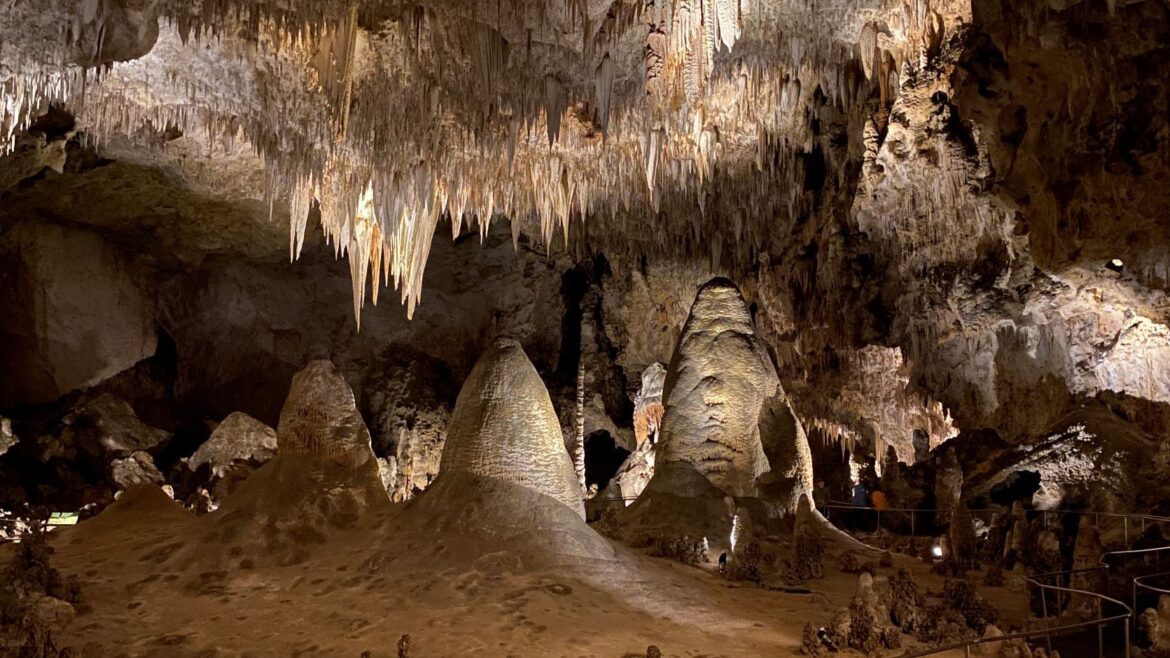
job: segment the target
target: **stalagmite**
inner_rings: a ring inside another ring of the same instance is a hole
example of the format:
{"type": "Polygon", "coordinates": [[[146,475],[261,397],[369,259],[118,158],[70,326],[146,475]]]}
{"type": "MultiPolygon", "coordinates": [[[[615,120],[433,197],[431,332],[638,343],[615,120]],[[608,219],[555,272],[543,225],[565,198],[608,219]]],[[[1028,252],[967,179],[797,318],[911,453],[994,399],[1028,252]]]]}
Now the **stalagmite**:
{"type": "Polygon", "coordinates": [[[667,465],[697,472],[722,491],[737,496],[753,496],[759,493],[758,478],[768,472],[770,458],[778,461],[770,482],[784,487],[784,504],[794,510],[801,493],[812,491],[811,457],[802,427],[791,411],[768,353],[756,334],[754,324],[739,289],[727,279],[713,279],[699,290],[678,342],[666,375],[659,469],[650,487],[664,491],[677,490],[662,467],[667,465]]]}
{"type": "Polygon", "coordinates": [[[556,499],[584,517],[582,493],[569,457],[550,398],[539,375],[518,343],[513,340],[499,339],[482,356],[464,384],[452,414],[440,468],[440,478],[447,473],[467,473],[517,484],[556,499]]]}
{"type": "Polygon", "coordinates": [[[374,461],[369,432],[356,408],[353,392],[331,362],[317,359],[294,376],[289,394],[280,414],[280,421],[277,431],[278,455],[308,455],[337,463],[355,469],[374,461]]]}
{"type": "MultiPolygon", "coordinates": [[[[577,478],[582,491],[587,489],[585,473],[585,414],[584,410],[586,391],[586,371],[583,353],[579,358],[576,382],[576,396],[575,425],[573,447],[573,463],[577,478]]],[[[584,335],[581,340],[584,342],[584,335]]]]}

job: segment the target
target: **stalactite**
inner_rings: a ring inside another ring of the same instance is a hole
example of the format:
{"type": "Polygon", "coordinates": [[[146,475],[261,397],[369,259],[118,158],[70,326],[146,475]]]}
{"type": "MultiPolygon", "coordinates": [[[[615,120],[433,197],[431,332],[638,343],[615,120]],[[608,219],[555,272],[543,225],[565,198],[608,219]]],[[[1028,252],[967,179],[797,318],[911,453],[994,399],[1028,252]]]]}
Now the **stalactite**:
{"type": "Polygon", "coordinates": [[[554,75],[549,75],[545,77],[544,88],[544,107],[547,125],[548,142],[550,146],[556,144],[560,137],[561,121],[566,105],[563,87],[558,79],[554,75]]]}
{"type": "MultiPolygon", "coordinates": [[[[155,49],[138,60],[114,63],[98,71],[61,61],[14,59],[16,75],[0,80],[0,139],[11,149],[15,136],[47,102],[60,102],[76,114],[84,135],[100,148],[113,135],[133,134],[145,124],[172,127],[209,145],[246,142],[266,168],[264,197],[273,216],[289,207],[289,259],[299,258],[311,214],[319,214],[323,232],[336,253],[352,259],[354,305],[361,312],[368,272],[375,304],[380,285],[395,285],[411,314],[421,295],[422,273],[439,217],[450,216],[452,236],[467,230],[486,235],[492,217],[506,214],[516,243],[524,222],[535,221],[547,246],[558,229],[567,242],[571,221],[590,220],[654,227],[653,248],[709,252],[716,263],[749,263],[768,233],[766,225],[744,218],[779,204],[740,182],[753,167],[773,189],[784,190],[787,216],[800,212],[799,175],[787,161],[808,145],[797,138],[810,132],[801,106],[819,85],[841,103],[852,97],[837,68],[857,65],[846,43],[818,39],[815,30],[800,30],[763,4],[731,0],[641,0],[614,4],[590,40],[594,115],[605,140],[597,140],[576,110],[588,101],[578,80],[532,64],[543,15],[523,25],[529,45],[507,43],[498,11],[473,18],[440,8],[401,7],[398,17],[372,29],[356,3],[307,2],[284,4],[200,0],[166,10],[155,49]],[[630,30],[644,31],[645,94],[631,93],[618,49],[630,30]],[[719,221],[733,227],[724,243],[713,237],[719,221]]],[[[584,34],[591,29],[584,2],[569,12],[584,34]]],[[[100,20],[100,4],[82,6],[79,20],[100,20]]],[[[808,13],[803,21],[825,20],[808,13]]]]}
{"type": "Polygon", "coordinates": [[[609,53],[605,53],[595,75],[596,101],[598,117],[598,122],[603,134],[607,134],[608,130],[614,81],[616,73],[616,66],[609,53]]]}

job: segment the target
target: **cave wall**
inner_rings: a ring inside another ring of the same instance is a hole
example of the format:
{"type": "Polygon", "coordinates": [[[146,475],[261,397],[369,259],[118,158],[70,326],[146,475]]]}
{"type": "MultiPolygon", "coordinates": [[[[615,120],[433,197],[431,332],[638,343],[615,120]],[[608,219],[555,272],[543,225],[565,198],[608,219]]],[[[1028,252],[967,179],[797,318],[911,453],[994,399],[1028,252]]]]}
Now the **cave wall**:
{"type": "Polygon", "coordinates": [[[71,391],[96,385],[156,352],[155,302],[145,294],[125,264],[125,258],[93,231],[29,221],[6,227],[0,239],[0,305],[5,309],[4,321],[0,323],[0,359],[5,365],[5,375],[0,382],[0,408],[50,402],[71,391]]]}

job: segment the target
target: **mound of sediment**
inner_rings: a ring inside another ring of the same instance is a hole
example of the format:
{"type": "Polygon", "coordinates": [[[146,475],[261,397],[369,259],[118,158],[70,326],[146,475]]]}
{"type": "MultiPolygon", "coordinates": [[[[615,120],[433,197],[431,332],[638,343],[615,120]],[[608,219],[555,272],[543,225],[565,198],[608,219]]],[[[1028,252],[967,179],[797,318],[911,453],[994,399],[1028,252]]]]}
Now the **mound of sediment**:
{"type": "Polygon", "coordinates": [[[258,563],[285,565],[303,562],[315,548],[337,532],[354,528],[368,511],[388,509],[389,499],[370,445],[370,435],[356,408],[351,389],[329,361],[314,361],[294,377],[277,432],[278,454],[239,485],[217,510],[202,519],[197,530],[198,538],[175,558],[175,564],[197,561],[205,569],[247,568],[258,563]]]}
{"type": "Polygon", "coordinates": [[[445,472],[424,492],[409,503],[395,522],[402,531],[423,531],[457,535],[467,540],[467,545],[478,549],[485,543],[514,555],[527,567],[543,567],[586,560],[612,560],[616,554],[613,545],[589,527],[576,512],[555,499],[526,487],[500,479],[465,473],[445,472]]]}
{"type": "Polygon", "coordinates": [[[354,528],[368,511],[388,508],[388,497],[379,477],[376,462],[369,462],[355,469],[316,457],[297,455],[279,455],[258,470],[238,487],[219,509],[203,519],[203,542],[226,549],[219,558],[223,567],[246,565],[261,560],[280,565],[299,563],[309,557],[313,547],[321,544],[338,531],[354,528]]]}

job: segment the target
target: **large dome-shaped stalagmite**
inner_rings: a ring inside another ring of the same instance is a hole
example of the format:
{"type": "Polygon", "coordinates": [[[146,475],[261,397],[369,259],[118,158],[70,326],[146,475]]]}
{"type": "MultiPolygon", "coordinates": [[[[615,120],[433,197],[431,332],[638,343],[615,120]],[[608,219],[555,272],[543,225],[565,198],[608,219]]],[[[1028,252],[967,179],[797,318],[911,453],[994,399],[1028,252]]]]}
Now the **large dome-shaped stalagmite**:
{"type": "Polygon", "coordinates": [[[583,496],[567,452],[556,414],[544,383],[519,343],[510,339],[497,339],[478,361],[461,389],[450,423],[440,466],[440,473],[464,473],[506,481],[554,498],[584,517],[583,496]]]}
{"type": "Polygon", "coordinates": [[[683,471],[690,470],[699,474],[723,492],[735,496],[756,496],[759,492],[759,479],[767,473],[789,480],[797,498],[801,492],[811,492],[812,466],[806,435],[792,413],[770,357],[758,335],[748,307],[738,287],[728,279],[716,278],[703,285],[696,295],[667,371],[663,397],[665,410],[662,421],[660,452],[653,490],[685,495],[689,489],[683,471]]]}

